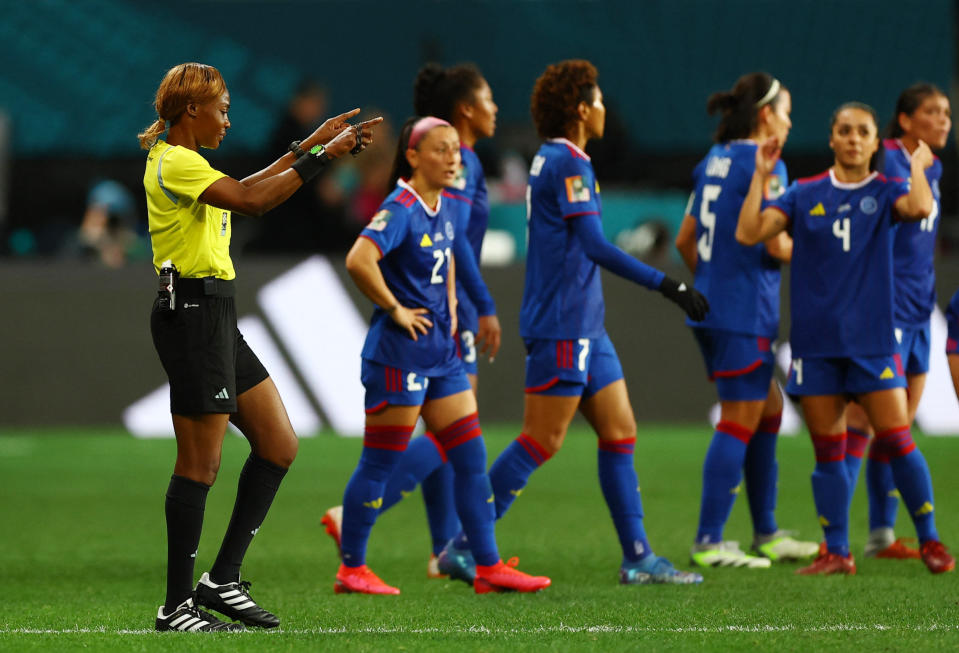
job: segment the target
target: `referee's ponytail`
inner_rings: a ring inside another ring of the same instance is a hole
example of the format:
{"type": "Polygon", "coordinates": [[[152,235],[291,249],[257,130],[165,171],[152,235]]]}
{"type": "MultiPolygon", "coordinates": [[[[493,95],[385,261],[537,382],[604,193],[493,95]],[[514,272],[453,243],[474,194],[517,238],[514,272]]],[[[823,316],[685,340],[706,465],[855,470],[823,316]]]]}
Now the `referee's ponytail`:
{"type": "Polygon", "coordinates": [[[190,103],[202,104],[216,99],[226,91],[226,86],[221,74],[214,66],[191,62],[177,65],[167,71],[157,90],[154,103],[158,118],[138,136],[141,148],[149,150],[167,128],[167,124],[172,125],[178,120],[190,103]]]}

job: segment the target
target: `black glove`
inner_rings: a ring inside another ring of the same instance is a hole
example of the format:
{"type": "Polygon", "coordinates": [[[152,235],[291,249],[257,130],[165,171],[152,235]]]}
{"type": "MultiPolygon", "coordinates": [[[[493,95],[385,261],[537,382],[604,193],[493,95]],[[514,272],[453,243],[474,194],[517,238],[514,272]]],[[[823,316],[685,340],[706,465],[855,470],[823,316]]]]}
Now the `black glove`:
{"type": "Polygon", "coordinates": [[[690,319],[694,321],[702,321],[709,310],[707,298],[694,288],[688,286],[684,283],[680,283],[665,275],[659,287],[659,291],[667,298],[674,302],[682,308],[690,319]]]}

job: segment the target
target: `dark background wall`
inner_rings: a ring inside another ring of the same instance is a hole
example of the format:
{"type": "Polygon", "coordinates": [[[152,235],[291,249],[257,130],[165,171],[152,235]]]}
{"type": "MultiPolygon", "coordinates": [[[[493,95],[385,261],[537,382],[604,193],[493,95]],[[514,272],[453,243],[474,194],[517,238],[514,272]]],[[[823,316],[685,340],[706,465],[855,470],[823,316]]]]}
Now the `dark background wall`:
{"type": "MultiPolygon", "coordinates": [[[[18,263],[0,266],[0,358],[3,374],[0,384],[0,427],[38,425],[120,425],[122,409],[166,381],[153,349],[147,324],[156,279],[149,265],[120,272],[63,264],[18,263]]],[[[610,275],[604,278],[608,330],[622,361],[638,420],[702,422],[714,400],[714,390],[706,380],[698,351],[678,309],[660,296],[610,275]]],[[[484,421],[519,421],[522,413],[525,350],[518,336],[518,315],[524,269],[518,266],[485,269],[486,277],[497,303],[504,331],[503,347],[494,364],[480,364],[480,415],[484,421]]],[[[239,261],[238,315],[260,312],[254,297],[257,288],[293,266],[297,260],[239,261]]],[[[942,261],[939,268],[940,305],[944,305],[959,285],[959,263],[942,261]]],[[[339,261],[334,261],[343,282],[365,316],[370,312],[369,302],[358,295],[339,261]]],[[[359,359],[355,368],[342,373],[359,375],[359,359]]],[[[669,273],[685,277],[680,269],[669,273]]]]}

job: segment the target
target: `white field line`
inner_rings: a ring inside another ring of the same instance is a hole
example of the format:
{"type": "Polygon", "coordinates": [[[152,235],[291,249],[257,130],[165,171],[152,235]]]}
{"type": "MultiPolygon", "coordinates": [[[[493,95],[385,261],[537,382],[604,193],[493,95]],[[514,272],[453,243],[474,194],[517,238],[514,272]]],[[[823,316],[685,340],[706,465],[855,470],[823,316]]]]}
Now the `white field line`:
{"type": "MultiPolygon", "coordinates": [[[[818,626],[800,627],[789,625],[758,625],[711,627],[652,627],[607,625],[575,626],[559,624],[554,626],[544,626],[525,628],[491,628],[484,626],[476,626],[445,628],[384,627],[355,628],[341,627],[326,628],[280,629],[273,631],[245,631],[296,635],[383,634],[469,634],[490,635],[513,634],[592,634],[596,633],[621,634],[687,634],[762,633],[820,633],[843,632],[946,632],[959,631],[959,624],[934,624],[919,626],[892,626],[881,624],[834,624],[818,626]]],[[[68,629],[0,628],[0,635],[49,635],[94,634],[141,635],[156,633],[153,629],[128,629],[84,628],[79,627],[68,629]]]]}

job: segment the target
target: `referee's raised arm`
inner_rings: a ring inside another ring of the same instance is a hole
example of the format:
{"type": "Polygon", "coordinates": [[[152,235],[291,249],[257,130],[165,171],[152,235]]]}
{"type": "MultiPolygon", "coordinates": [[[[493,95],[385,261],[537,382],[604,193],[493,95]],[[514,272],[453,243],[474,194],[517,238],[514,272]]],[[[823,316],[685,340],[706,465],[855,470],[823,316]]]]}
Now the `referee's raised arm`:
{"type": "Polygon", "coordinates": [[[139,136],[141,147],[148,150],[144,178],[153,260],[160,281],[150,320],[153,342],[170,383],[170,405],[178,452],[166,496],[167,560],[166,599],[156,615],[155,628],[161,631],[220,631],[278,627],[280,620],[251,599],[247,580],[240,583],[240,567],[247,550],[259,528],[298,449],[297,438],[275,384],[238,329],[234,299],[235,272],[229,252],[232,211],[258,216],[286,200],[332,160],[349,152],[358,155],[373,139],[373,128],[382,118],[352,125],[347,121],[359,112],[358,108],[330,119],[268,167],[240,181],[212,168],[198,149],[217,149],[229,130],[230,95],[218,69],[203,64],[185,63],[168,70],[156,93],[157,120],[139,136]],[[235,506],[218,555],[195,585],[194,568],[208,490],[216,480],[226,426],[232,420],[249,442],[252,449],[241,473],[235,506]],[[220,613],[239,623],[222,621],[200,607],[220,613]]]}

